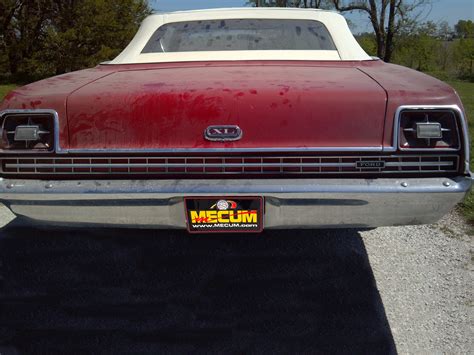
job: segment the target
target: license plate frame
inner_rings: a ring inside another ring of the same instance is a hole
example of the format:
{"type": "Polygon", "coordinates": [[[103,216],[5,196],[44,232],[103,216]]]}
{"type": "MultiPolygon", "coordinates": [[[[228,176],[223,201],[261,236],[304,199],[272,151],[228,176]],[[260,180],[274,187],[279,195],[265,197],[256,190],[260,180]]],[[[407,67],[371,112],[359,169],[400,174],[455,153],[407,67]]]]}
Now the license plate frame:
{"type": "Polygon", "coordinates": [[[264,198],[260,196],[191,196],[184,198],[184,208],[185,212],[187,229],[189,233],[261,233],[264,228],[264,198]]]}

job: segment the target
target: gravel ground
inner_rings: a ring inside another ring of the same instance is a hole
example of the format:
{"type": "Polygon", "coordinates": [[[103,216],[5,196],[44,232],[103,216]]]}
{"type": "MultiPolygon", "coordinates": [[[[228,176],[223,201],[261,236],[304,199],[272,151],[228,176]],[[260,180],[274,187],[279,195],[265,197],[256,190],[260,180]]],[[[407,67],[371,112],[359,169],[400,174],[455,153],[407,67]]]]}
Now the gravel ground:
{"type": "MultiPolygon", "coordinates": [[[[262,238],[243,236],[225,237],[221,236],[191,237],[183,232],[64,229],[11,225],[0,231],[0,324],[0,351],[2,355],[21,353],[87,353],[97,350],[103,353],[186,353],[199,351],[205,353],[345,352],[350,353],[431,353],[468,354],[474,351],[473,335],[472,238],[458,213],[453,212],[436,225],[381,228],[367,231],[339,230],[280,232],[265,232],[262,238]]],[[[12,219],[7,210],[0,209],[2,225],[12,219]]]]}
{"type": "Polygon", "coordinates": [[[370,261],[398,351],[402,354],[438,353],[451,354],[474,354],[473,313],[474,300],[473,295],[473,238],[467,234],[468,229],[458,212],[454,211],[438,223],[433,225],[381,228],[361,233],[370,261]]]}

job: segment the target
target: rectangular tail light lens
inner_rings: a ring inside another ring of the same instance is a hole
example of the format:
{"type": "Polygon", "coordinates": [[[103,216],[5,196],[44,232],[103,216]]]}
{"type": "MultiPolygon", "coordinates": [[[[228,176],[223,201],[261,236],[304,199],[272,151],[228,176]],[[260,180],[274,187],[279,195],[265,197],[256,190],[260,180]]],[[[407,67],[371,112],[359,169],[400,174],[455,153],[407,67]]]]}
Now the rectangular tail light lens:
{"type": "Polygon", "coordinates": [[[401,112],[399,132],[399,148],[403,150],[416,149],[435,149],[460,150],[460,134],[456,114],[450,110],[405,110],[401,112]]]}
{"type": "Polygon", "coordinates": [[[422,123],[418,122],[417,124],[416,122],[416,137],[419,139],[441,139],[442,137],[442,128],[440,123],[438,122],[422,123]]]}
{"type": "Polygon", "coordinates": [[[7,151],[37,151],[48,152],[54,150],[54,136],[55,124],[54,115],[47,113],[7,113],[1,117],[0,149],[7,151]]]}

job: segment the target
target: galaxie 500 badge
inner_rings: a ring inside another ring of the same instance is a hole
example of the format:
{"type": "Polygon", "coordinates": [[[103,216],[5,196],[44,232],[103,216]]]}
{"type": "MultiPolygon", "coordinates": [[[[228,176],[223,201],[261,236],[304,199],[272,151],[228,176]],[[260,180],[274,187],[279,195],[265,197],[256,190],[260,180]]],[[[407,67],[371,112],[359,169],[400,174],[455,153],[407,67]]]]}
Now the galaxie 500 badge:
{"type": "Polygon", "coordinates": [[[225,232],[261,232],[263,228],[263,199],[260,197],[229,197],[221,198],[196,197],[192,198],[185,198],[185,202],[188,230],[194,233],[225,232]]]}

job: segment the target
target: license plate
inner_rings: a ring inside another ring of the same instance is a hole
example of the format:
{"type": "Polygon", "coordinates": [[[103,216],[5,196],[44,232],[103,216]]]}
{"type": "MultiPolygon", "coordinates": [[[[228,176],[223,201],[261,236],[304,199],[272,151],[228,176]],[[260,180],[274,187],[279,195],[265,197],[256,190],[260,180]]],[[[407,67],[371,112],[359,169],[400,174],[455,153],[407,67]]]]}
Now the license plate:
{"type": "Polygon", "coordinates": [[[222,233],[239,232],[257,233],[263,231],[263,197],[188,197],[184,199],[188,230],[192,233],[209,233],[218,232],[222,233]]]}

